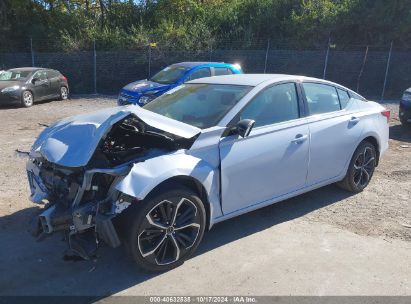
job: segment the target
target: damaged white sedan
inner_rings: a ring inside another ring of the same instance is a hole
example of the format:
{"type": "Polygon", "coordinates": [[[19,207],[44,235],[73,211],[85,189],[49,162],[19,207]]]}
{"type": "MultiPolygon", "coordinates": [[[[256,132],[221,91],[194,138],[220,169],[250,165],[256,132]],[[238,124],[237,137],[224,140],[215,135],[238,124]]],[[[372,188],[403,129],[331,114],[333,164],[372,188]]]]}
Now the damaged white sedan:
{"type": "Polygon", "coordinates": [[[27,167],[32,202],[46,205],[38,220],[38,233],[44,235],[61,232],[65,235],[71,251],[87,259],[93,254],[101,241],[116,248],[123,242],[136,262],[145,269],[157,271],[169,269],[180,264],[194,252],[206,231],[218,222],[335,182],[353,192],[362,191],[369,183],[381,156],[388,148],[388,120],[390,113],[378,104],[367,100],[348,89],[336,84],[318,79],[287,75],[232,75],[199,79],[182,85],[166,93],[142,108],[135,106],[118,107],[65,119],[45,129],[33,145],[27,167]]]}

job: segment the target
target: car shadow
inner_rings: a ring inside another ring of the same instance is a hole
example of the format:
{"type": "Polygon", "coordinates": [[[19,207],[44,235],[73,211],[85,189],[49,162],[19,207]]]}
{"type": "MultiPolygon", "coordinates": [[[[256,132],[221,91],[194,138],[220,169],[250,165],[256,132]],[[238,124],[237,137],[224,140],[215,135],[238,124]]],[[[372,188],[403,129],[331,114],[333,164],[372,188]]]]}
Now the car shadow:
{"type": "MultiPolygon", "coordinates": [[[[88,302],[103,298],[139,284],[160,274],[147,273],[138,269],[130,259],[126,257],[123,250],[101,247],[95,260],[78,262],[70,261],[63,261],[63,253],[66,247],[60,236],[53,236],[41,242],[37,242],[29,233],[31,219],[39,212],[39,208],[33,207],[18,211],[12,214],[0,218],[0,261],[0,273],[7,273],[7,276],[0,276],[0,295],[67,295],[88,296],[83,298],[77,298],[76,302],[88,302]]],[[[332,185],[263,208],[215,225],[210,231],[206,233],[193,259],[207,252],[229,243],[259,232],[278,224],[301,217],[311,212],[342,200],[352,195],[332,185]]]]}
{"type": "Polygon", "coordinates": [[[389,132],[390,133],[389,135],[390,139],[408,143],[411,143],[411,124],[408,126],[404,126],[400,124],[395,125],[391,126],[390,125],[389,132]]]}
{"type": "Polygon", "coordinates": [[[215,225],[205,236],[199,248],[197,255],[201,254],[219,247],[226,244],[269,228],[275,225],[301,217],[311,212],[322,208],[347,198],[353,194],[343,190],[334,185],[330,185],[298,196],[248,213],[231,219],[215,225]]]}
{"type": "Polygon", "coordinates": [[[19,102],[11,102],[5,103],[0,105],[0,110],[3,109],[5,110],[10,109],[15,109],[20,108],[23,110],[27,110],[31,108],[32,107],[34,107],[37,105],[46,104],[51,102],[60,101],[60,100],[53,98],[54,99],[49,99],[38,101],[35,102],[32,106],[28,108],[23,107],[19,102]]]}

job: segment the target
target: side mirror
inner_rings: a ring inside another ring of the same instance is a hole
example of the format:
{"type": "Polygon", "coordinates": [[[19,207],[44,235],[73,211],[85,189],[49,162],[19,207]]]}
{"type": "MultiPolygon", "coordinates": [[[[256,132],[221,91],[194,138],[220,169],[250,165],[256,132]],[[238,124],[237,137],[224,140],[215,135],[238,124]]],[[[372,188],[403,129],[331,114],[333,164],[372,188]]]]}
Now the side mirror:
{"type": "Polygon", "coordinates": [[[236,133],[242,137],[244,138],[248,136],[249,136],[250,133],[253,127],[254,127],[255,121],[250,119],[243,119],[238,122],[236,126],[236,133]]]}
{"type": "Polygon", "coordinates": [[[39,82],[39,78],[33,78],[31,82],[33,83],[31,84],[35,84],[38,80],[39,82]]]}

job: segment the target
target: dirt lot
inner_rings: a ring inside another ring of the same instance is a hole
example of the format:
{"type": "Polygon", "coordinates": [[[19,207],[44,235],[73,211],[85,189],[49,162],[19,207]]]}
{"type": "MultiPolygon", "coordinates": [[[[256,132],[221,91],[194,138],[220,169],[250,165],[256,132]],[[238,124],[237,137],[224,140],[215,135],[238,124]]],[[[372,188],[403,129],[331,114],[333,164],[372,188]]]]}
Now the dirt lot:
{"type": "MultiPolygon", "coordinates": [[[[237,240],[251,235],[257,239],[266,233],[266,229],[278,225],[275,229],[284,230],[280,224],[289,222],[296,226],[288,229],[311,235],[326,230],[338,234],[341,239],[348,238],[355,243],[364,239],[376,242],[382,246],[392,244],[401,248],[410,248],[411,236],[411,129],[402,128],[399,123],[397,102],[385,104],[392,112],[390,127],[390,148],[377,169],[370,185],[362,194],[351,195],[332,185],[266,208],[248,215],[249,221],[245,221],[244,216],[216,226],[219,232],[217,243],[210,244],[206,236],[205,245],[200,246],[200,252],[207,253],[227,243],[236,243],[220,250],[229,250],[230,246],[239,247],[237,240]],[[244,220],[247,228],[234,231],[244,220]],[[226,230],[230,233],[236,236],[223,235],[226,230]]],[[[41,243],[35,243],[27,236],[28,224],[38,208],[29,202],[25,168],[25,159],[16,156],[15,149],[28,150],[39,132],[44,128],[41,124],[49,124],[60,118],[115,105],[114,97],[98,96],[84,96],[65,101],[44,102],[29,109],[10,107],[0,107],[0,119],[2,126],[0,133],[0,249],[0,256],[5,263],[0,263],[0,273],[10,273],[9,280],[0,280],[0,294],[17,292],[22,284],[30,285],[30,279],[20,277],[19,265],[23,265],[27,270],[41,272],[52,262],[56,265],[74,262],[63,262],[61,258],[64,245],[55,238],[41,243]],[[30,258],[31,249],[35,253],[34,258],[30,258]]],[[[33,288],[27,287],[27,292],[40,293],[64,294],[82,293],[80,289],[71,289],[76,283],[64,279],[56,286],[48,282],[33,288]]],[[[88,271],[93,271],[96,266],[108,269],[107,259],[123,259],[121,251],[111,252],[97,264],[84,264],[80,271],[85,278],[88,271]]],[[[152,276],[142,275],[139,279],[115,288],[99,288],[98,294],[110,294],[124,290],[132,286],[145,285],[152,276]]],[[[63,267],[46,274],[64,278],[67,269],[63,267]]],[[[296,294],[319,294],[321,290],[295,289],[296,294]]],[[[400,293],[411,294],[409,282],[401,281],[403,285],[400,293]]],[[[387,259],[395,259],[396,247],[392,247],[387,259]]],[[[117,266],[126,271],[130,265],[123,261],[117,266]]],[[[93,291],[95,287],[88,281],[88,289],[83,289],[84,293],[93,291]]],[[[203,266],[215,262],[216,257],[211,254],[212,260],[205,261],[203,266]]],[[[288,290],[286,285],[282,290],[284,294],[292,294],[294,290],[288,290]]],[[[198,270],[198,266],[189,260],[189,267],[198,270]]],[[[221,293],[235,291],[235,289],[224,289],[221,293]]],[[[379,246],[375,245],[376,252],[382,252],[379,246]]],[[[205,259],[207,255],[201,254],[200,260],[205,259]]],[[[409,270],[410,265],[405,263],[404,268],[409,270]]],[[[341,289],[341,294],[351,289],[341,289]]],[[[241,289],[236,294],[244,294],[241,289]]],[[[195,289],[204,292],[208,289],[195,289]]],[[[167,290],[160,289],[164,295],[167,290]]],[[[177,274],[183,270],[175,270],[177,274]]],[[[176,289],[183,293],[184,289],[176,289]]],[[[248,280],[246,275],[243,282],[248,280]]],[[[76,280],[73,276],[69,280],[76,280]]],[[[338,289],[331,289],[338,293],[338,289]]],[[[262,293],[271,294],[266,291],[262,293]]]]}

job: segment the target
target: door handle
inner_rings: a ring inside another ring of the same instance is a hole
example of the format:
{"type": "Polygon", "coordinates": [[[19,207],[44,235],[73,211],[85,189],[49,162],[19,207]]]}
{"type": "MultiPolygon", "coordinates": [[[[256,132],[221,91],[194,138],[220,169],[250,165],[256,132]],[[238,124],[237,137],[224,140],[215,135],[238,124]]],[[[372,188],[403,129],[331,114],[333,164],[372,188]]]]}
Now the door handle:
{"type": "Polygon", "coordinates": [[[307,141],[308,135],[298,134],[296,136],[291,142],[296,144],[300,144],[304,142],[306,139],[307,141]]]}
{"type": "Polygon", "coordinates": [[[359,118],[353,116],[353,118],[352,116],[349,122],[354,125],[358,123],[360,120],[359,118]]]}

